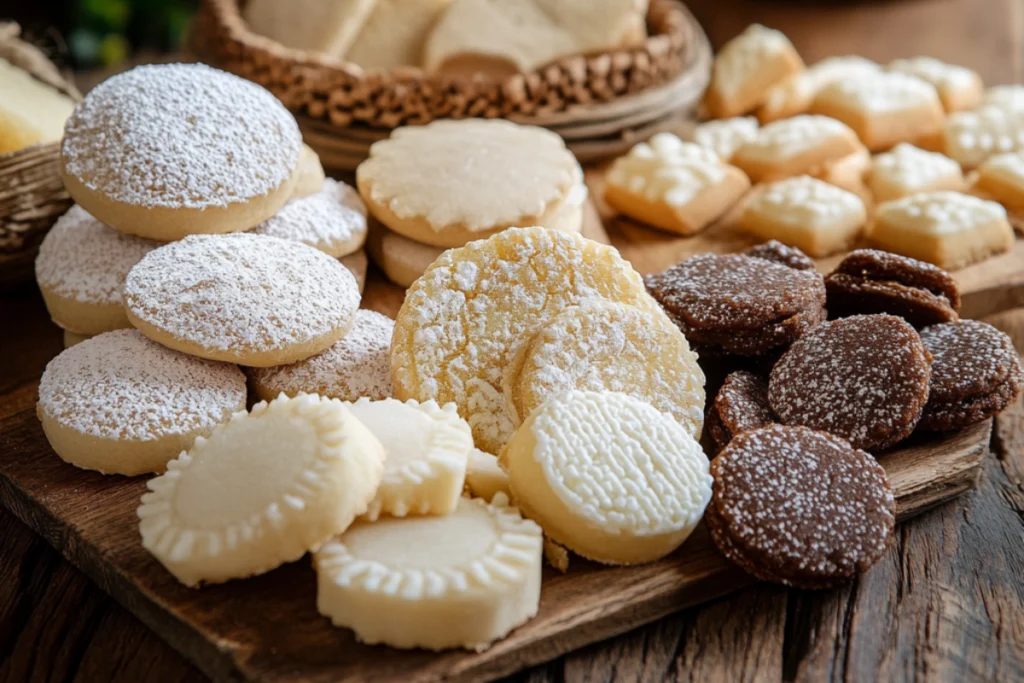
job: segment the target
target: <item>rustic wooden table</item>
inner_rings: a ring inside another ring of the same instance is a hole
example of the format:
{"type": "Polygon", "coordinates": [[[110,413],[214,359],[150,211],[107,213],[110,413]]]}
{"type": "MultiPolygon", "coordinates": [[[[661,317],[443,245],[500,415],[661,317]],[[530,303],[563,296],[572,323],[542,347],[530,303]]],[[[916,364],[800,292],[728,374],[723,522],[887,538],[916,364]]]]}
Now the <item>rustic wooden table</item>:
{"type": "MultiPolygon", "coordinates": [[[[517,681],[653,681],[666,679],[712,681],[845,680],[1024,681],[1024,404],[1020,403],[998,419],[984,473],[977,492],[901,526],[895,548],[873,569],[853,584],[827,592],[806,592],[761,585],[578,652],[512,678],[517,681]]],[[[0,681],[203,681],[203,676],[6,511],[0,514],[0,681]]],[[[828,55],[855,52],[882,61],[899,56],[929,54],[977,69],[990,83],[1021,82],[1024,78],[1024,0],[907,0],[884,3],[779,3],[732,0],[694,0],[691,4],[716,46],[754,20],[786,31],[809,62],[828,55]]],[[[60,335],[47,319],[40,299],[32,286],[0,296],[0,319],[7,327],[0,345],[0,395],[37,378],[45,362],[60,349],[60,335]]],[[[989,320],[1012,335],[1019,350],[1024,350],[1024,312],[1006,313],[989,320]]]]}

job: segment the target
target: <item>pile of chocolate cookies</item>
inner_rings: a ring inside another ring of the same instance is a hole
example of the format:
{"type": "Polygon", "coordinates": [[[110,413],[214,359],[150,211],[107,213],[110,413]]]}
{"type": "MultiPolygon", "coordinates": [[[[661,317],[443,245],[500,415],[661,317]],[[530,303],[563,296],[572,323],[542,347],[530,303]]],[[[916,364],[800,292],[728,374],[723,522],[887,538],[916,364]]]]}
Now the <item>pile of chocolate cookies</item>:
{"type": "Polygon", "coordinates": [[[715,489],[705,517],[715,543],[727,557],[757,577],[806,588],[820,588],[848,578],[880,558],[893,535],[895,502],[885,473],[872,456],[900,443],[916,431],[958,430],[984,420],[1009,407],[1024,386],[1024,372],[1010,338],[986,323],[959,319],[960,296],[952,276],[933,265],[873,249],[854,251],[824,278],[800,250],[769,241],[742,254],[700,254],[647,279],[648,288],[697,349],[709,383],[705,443],[717,455],[712,463],[715,489]]]}

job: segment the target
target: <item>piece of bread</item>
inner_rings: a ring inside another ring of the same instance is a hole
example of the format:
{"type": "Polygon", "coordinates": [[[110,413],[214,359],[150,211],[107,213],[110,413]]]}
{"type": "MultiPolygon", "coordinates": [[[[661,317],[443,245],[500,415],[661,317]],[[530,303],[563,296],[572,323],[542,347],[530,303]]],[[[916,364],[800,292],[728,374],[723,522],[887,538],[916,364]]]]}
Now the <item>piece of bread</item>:
{"type": "Polygon", "coordinates": [[[365,68],[390,68],[398,66],[421,66],[423,59],[424,47],[428,36],[441,15],[452,0],[376,0],[376,6],[365,25],[343,57],[365,68]]]}
{"type": "Polygon", "coordinates": [[[953,112],[973,109],[979,106],[984,94],[984,84],[978,73],[965,67],[949,64],[930,57],[917,57],[909,59],[900,59],[890,62],[887,68],[893,71],[915,76],[932,84],[936,89],[946,111],[953,112]]]}
{"type": "Polygon", "coordinates": [[[745,172],[753,182],[765,182],[813,172],[822,168],[862,149],[855,132],[839,121],[822,116],[803,115],[778,121],[761,128],[756,138],[742,145],[732,156],[731,162],[745,172]]]}
{"type": "Polygon", "coordinates": [[[320,52],[342,58],[362,29],[377,4],[377,0],[287,0],[248,0],[243,11],[243,16],[252,31],[292,48],[320,52]]]}
{"type": "Polygon", "coordinates": [[[36,144],[58,141],[62,136],[65,122],[75,107],[75,102],[64,94],[40,81],[25,71],[0,58],[0,145],[0,155],[36,144]]]}
{"type": "Polygon", "coordinates": [[[804,69],[803,62],[788,38],[779,31],[753,23],[743,32],[724,45],[715,59],[710,84],[705,96],[705,105],[713,118],[726,118],[751,112],[761,104],[770,88],[804,69]]]}

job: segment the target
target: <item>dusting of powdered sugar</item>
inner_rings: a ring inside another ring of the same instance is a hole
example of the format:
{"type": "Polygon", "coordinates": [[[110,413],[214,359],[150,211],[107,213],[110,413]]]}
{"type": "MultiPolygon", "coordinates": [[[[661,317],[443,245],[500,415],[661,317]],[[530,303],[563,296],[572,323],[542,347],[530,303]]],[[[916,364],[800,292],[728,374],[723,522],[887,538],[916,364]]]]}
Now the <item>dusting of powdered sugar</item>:
{"type": "Polygon", "coordinates": [[[920,334],[924,346],[933,356],[931,371],[931,395],[936,401],[962,400],[968,397],[990,392],[1012,375],[1016,378],[1020,373],[1020,359],[1009,336],[989,324],[973,320],[962,320],[957,322],[944,323],[924,328],[920,334]]]}
{"type": "Polygon", "coordinates": [[[303,243],[335,256],[343,256],[346,249],[350,251],[363,243],[367,232],[366,207],[356,191],[350,185],[326,178],[320,192],[309,196],[292,199],[281,208],[278,213],[252,229],[253,233],[281,238],[303,243]]]}
{"type": "Polygon", "coordinates": [[[199,359],[164,347],[148,339],[136,330],[118,330],[98,335],[64,351],[47,365],[39,386],[39,404],[44,413],[63,426],[100,438],[148,441],[174,434],[182,434],[209,428],[227,419],[233,412],[244,409],[246,398],[245,376],[235,365],[199,359]]]}
{"type": "Polygon", "coordinates": [[[271,93],[250,81],[200,64],[143,65],[108,79],[92,90],[76,108],[67,122],[61,150],[65,171],[89,188],[119,202],[146,207],[191,208],[221,207],[265,195],[283,184],[297,167],[301,148],[301,136],[294,118],[271,93]]]}
{"type": "Polygon", "coordinates": [[[359,305],[360,296],[355,278],[338,260],[311,247],[291,241],[245,233],[221,235],[193,235],[150,252],[129,272],[124,289],[124,303],[134,317],[176,338],[197,344],[206,349],[222,351],[268,351],[291,345],[309,342],[348,325],[359,305]]]}
{"type": "Polygon", "coordinates": [[[59,218],[42,242],[35,264],[35,273],[39,285],[60,296],[91,304],[119,304],[125,280],[130,269],[149,252],[159,247],[161,243],[116,231],[99,222],[78,205],[73,205],[69,211],[59,218]]]}

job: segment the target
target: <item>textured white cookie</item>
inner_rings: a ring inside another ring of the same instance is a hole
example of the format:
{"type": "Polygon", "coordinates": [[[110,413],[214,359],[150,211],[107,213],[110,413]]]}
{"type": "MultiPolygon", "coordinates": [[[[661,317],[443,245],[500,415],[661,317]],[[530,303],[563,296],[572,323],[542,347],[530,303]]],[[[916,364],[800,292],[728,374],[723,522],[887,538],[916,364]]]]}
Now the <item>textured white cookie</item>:
{"type": "Polygon", "coordinates": [[[740,146],[732,156],[731,163],[739,167],[755,182],[776,180],[811,172],[828,164],[833,163],[861,149],[854,131],[844,124],[829,117],[810,115],[802,115],[774,122],[761,128],[756,137],[740,146]]]}
{"type": "Polygon", "coordinates": [[[736,149],[756,137],[759,125],[757,118],[750,116],[708,121],[695,126],[689,137],[690,141],[715,153],[724,161],[728,162],[736,149]]]}
{"type": "Polygon", "coordinates": [[[499,493],[509,496],[511,495],[507,474],[500,468],[497,457],[474,448],[470,453],[467,466],[466,477],[466,487],[471,496],[490,501],[499,493]]]}
{"type": "Polygon", "coordinates": [[[696,440],[669,414],[661,413],[643,401],[621,393],[572,391],[554,396],[530,415],[504,448],[499,459],[509,478],[515,501],[526,516],[537,522],[549,537],[577,554],[607,564],[627,565],[653,561],[675,550],[690,534],[700,520],[712,492],[708,461],[696,440]]]}
{"type": "Polygon", "coordinates": [[[803,63],[789,39],[781,32],[753,23],[747,29],[724,45],[716,56],[713,66],[711,80],[705,96],[705,103],[714,118],[726,118],[750,112],[760,105],[769,90],[788,77],[803,70],[803,63]]]}
{"type": "Polygon", "coordinates": [[[339,400],[304,394],[294,398],[282,396],[269,403],[258,402],[249,413],[241,411],[168,464],[167,473],[149,481],[138,512],[143,546],[183,584],[215,583],[260,574],[297,559],[346,529],[371,501],[381,479],[384,457],[382,446],[363,425],[348,412],[339,400]]]}
{"type": "Polygon", "coordinates": [[[945,153],[966,168],[975,168],[992,155],[1000,153],[1024,151],[1024,108],[1016,109],[1008,107],[986,106],[974,111],[957,113],[950,116],[946,123],[944,135],[945,153]]]}
{"type": "Polygon", "coordinates": [[[907,59],[898,59],[889,63],[887,68],[892,71],[908,74],[926,81],[935,87],[947,112],[952,112],[973,109],[979,106],[983,97],[984,85],[978,73],[965,67],[949,64],[931,57],[921,56],[907,59]]]}
{"type": "Polygon", "coordinates": [[[360,33],[378,3],[377,0],[294,0],[283,2],[279,0],[251,0],[244,5],[243,16],[252,31],[278,42],[288,47],[319,52],[342,58],[360,33]]]}
{"type": "Polygon", "coordinates": [[[445,517],[385,518],[373,523],[358,522],[339,538],[324,545],[313,558],[317,574],[317,609],[337,626],[351,628],[360,642],[403,648],[447,649],[462,648],[481,651],[536,614],[540,597],[542,536],[538,525],[522,517],[502,493],[489,504],[480,499],[459,498],[457,509],[445,517]]]}
{"type": "Polygon", "coordinates": [[[357,191],[347,184],[331,179],[324,179],[319,192],[308,196],[291,199],[274,215],[252,229],[251,233],[299,242],[318,249],[331,256],[338,258],[349,255],[362,247],[367,233],[367,210],[357,191]]]}
{"type": "Polygon", "coordinates": [[[1000,108],[1014,110],[1024,110],[1024,85],[1015,84],[1013,85],[1003,85],[990,87],[985,92],[982,99],[981,106],[994,106],[1000,108]]]}
{"type": "Polygon", "coordinates": [[[340,56],[367,69],[374,68],[388,69],[399,66],[422,66],[426,41],[438,20],[452,0],[375,0],[375,6],[370,16],[349,49],[340,56]]]}
{"type": "Polygon", "coordinates": [[[828,57],[818,62],[803,71],[790,76],[768,90],[757,112],[757,118],[763,123],[767,123],[807,112],[817,93],[824,87],[834,81],[879,71],[881,67],[873,61],[854,55],[828,57]]]}
{"type": "Polygon", "coordinates": [[[877,202],[882,202],[900,198],[918,192],[938,190],[961,190],[964,186],[964,179],[960,164],[941,154],[926,151],[902,142],[889,152],[874,157],[868,176],[868,184],[877,202]]]}
{"type": "Polygon", "coordinates": [[[321,191],[326,178],[325,173],[318,155],[309,145],[303,143],[296,175],[297,175],[295,187],[291,199],[313,195],[321,191]]]}

